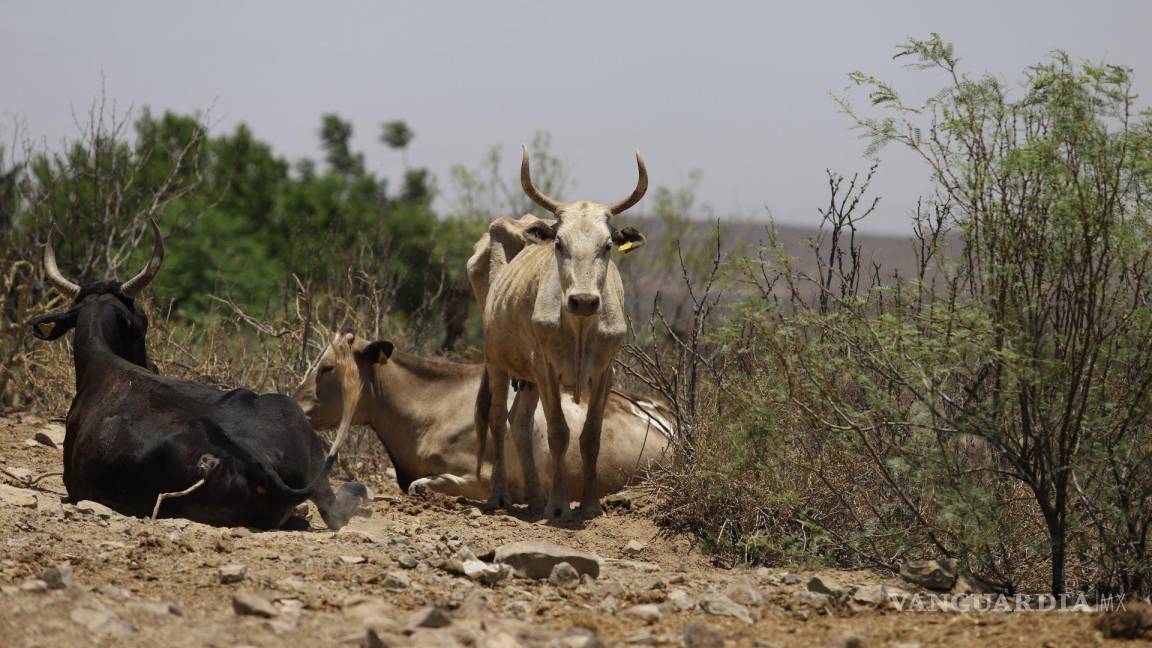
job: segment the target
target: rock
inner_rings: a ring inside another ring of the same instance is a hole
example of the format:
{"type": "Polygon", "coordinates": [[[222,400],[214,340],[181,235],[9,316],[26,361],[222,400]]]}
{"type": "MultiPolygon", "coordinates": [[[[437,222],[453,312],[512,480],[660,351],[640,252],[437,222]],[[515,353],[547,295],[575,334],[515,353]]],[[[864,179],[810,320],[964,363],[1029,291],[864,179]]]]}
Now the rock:
{"type": "Polygon", "coordinates": [[[533,541],[524,541],[501,546],[495,550],[492,557],[495,562],[509,565],[517,576],[538,579],[548,578],[553,568],[559,563],[566,562],[580,574],[588,574],[595,578],[599,576],[602,561],[598,556],[547,542],[533,541]]]}
{"type": "Polygon", "coordinates": [[[661,612],[658,606],[654,604],[642,604],[630,607],[624,610],[624,614],[638,619],[646,623],[651,624],[655,622],[660,616],[661,612]]]}
{"type": "Polygon", "coordinates": [[[218,568],[219,583],[223,584],[227,584],[240,582],[244,580],[247,570],[246,565],[240,564],[227,564],[218,568]]]}
{"type": "Polygon", "coordinates": [[[667,600],[670,603],[678,610],[682,612],[686,612],[691,610],[696,606],[696,602],[684,589],[674,589],[668,593],[667,600]]]}
{"type": "Polygon", "coordinates": [[[1133,601],[1125,604],[1123,608],[1110,611],[1104,614],[1096,621],[1095,626],[1106,638],[1115,639],[1152,639],[1152,605],[1143,602],[1133,601]]]}
{"type": "Polygon", "coordinates": [[[512,570],[508,565],[500,564],[489,564],[477,559],[467,561],[462,565],[463,575],[474,581],[487,586],[492,586],[512,575],[512,570]]]}
{"type": "Polygon", "coordinates": [[[75,585],[75,578],[73,572],[69,563],[64,562],[42,571],[38,578],[46,584],[47,588],[52,590],[63,589],[75,585]]]}
{"type": "Polygon", "coordinates": [[[825,644],[825,648],[864,648],[865,644],[861,638],[854,636],[847,636],[834,640],[825,644]]]}
{"type": "Polygon", "coordinates": [[[788,585],[793,585],[801,583],[801,578],[798,574],[792,573],[785,573],[780,577],[783,584],[788,585]]]}
{"type": "Polygon", "coordinates": [[[630,540],[624,547],[623,552],[625,555],[633,558],[641,556],[647,547],[646,543],[635,540],[630,540]]]}
{"type": "Polygon", "coordinates": [[[82,500],[75,505],[77,511],[85,514],[94,515],[104,519],[108,519],[120,515],[108,507],[100,503],[88,500],[82,500]]]}
{"type": "Polygon", "coordinates": [[[628,509],[632,508],[633,501],[631,495],[624,493],[616,493],[606,497],[604,500],[604,507],[609,508],[628,509]]]}
{"type": "Polygon", "coordinates": [[[0,503],[10,506],[26,508],[35,508],[37,505],[37,500],[34,491],[10,486],[6,484],[0,484],[0,503]]]}
{"type": "Polygon", "coordinates": [[[27,579],[20,585],[20,590],[24,592],[35,593],[40,593],[48,591],[49,588],[47,583],[40,579],[27,579]]]}
{"type": "Polygon", "coordinates": [[[580,581],[580,575],[573,566],[566,562],[562,562],[554,565],[548,578],[549,583],[557,587],[564,589],[573,589],[579,585],[580,581]]]}
{"type": "Polygon", "coordinates": [[[418,628],[442,628],[451,624],[452,620],[445,611],[437,607],[429,606],[417,611],[410,616],[406,624],[406,628],[410,630],[414,630],[418,628]]]}
{"type": "Polygon", "coordinates": [[[49,423],[35,432],[33,439],[41,445],[62,450],[66,434],[66,430],[65,426],[59,423],[49,423]]]}
{"type": "Polygon", "coordinates": [[[684,625],[683,634],[683,643],[686,648],[723,648],[725,641],[723,634],[718,630],[707,624],[699,622],[689,622],[684,625]]]}
{"type": "Polygon", "coordinates": [[[830,601],[829,596],[821,593],[806,591],[795,592],[795,599],[797,604],[818,609],[827,607],[830,601]]]}
{"type": "Polygon", "coordinates": [[[0,468],[0,470],[20,482],[27,483],[31,481],[33,474],[31,471],[25,468],[12,466],[0,468]]]}
{"type": "Polygon", "coordinates": [[[352,641],[346,642],[364,646],[367,648],[393,648],[399,646],[405,646],[409,644],[407,639],[397,634],[388,631],[370,627],[366,630],[362,644],[359,636],[351,637],[352,641]]]}
{"type": "Polygon", "coordinates": [[[597,606],[600,611],[609,614],[615,614],[619,607],[619,601],[613,596],[610,595],[602,599],[601,599],[597,606]]]}
{"type": "Polygon", "coordinates": [[[403,569],[415,569],[418,565],[418,561],[410,554],[406,552],[402,552],[397,558],[397,562],[403,569]]]}
{"type": "Polygon", "coordinates": [[[367,562],[367,560],[364,556],[358,555],[341,555],[339,558],[342,563],[350,565],[362,564],[367,562]]]}
{"type": "Polygon", "coordinates": [[[718,616],[727,616],[736,618],[747,623],[752,623],[753,621],[751,614],[747,608],[733,601],[725,595],[714,593],[709,593],[700,598],[698,605],[701,610],[708,614],[718,616]]]}
{"type": "Polygon", "coordinates": [[[884,585],[871,584],[858,587],[853,591],[851,597],[854,602],[869,605],[881,605],[887,602],[888,596],[887,590],[884,585]]]}
{"type": "Polygon", "coordinates": [[[736,582],[726,590],[727,596],[737,603],[747,606],[754,607],[758,607],[764,604],[764,596],[758,589],[748,582],[736,582]]]}
{"type": "Polygon", "coordinates": [[[953,561],[916,560],[903,563],[900,568],[900,575],[904,580],[928,589],[936,591],[950,591],[955,583],[957,578],[953,561]]]}
{"type": "Polygon", "coordinates": [[[252,592],[240,591],[233,596],[232,603],[234,613],[240,616],[255,616],[263,618],[275,618],[277,615],[277,609],[272,603],[263,597],[252,592]]]}
{"type": "Polygon", "coordinates": [[[409,588],[411,584],[409,578],[404,574],[396,572],[386,572],[380,580],[383,587],[388,590],[394,592],[405,590],[409,588]]]}
{"type": "Polygon", "coordinates": [[[819,574],[813,576],[809,581],[807,585],[808,591],[823,594],[835,598],[840,598],[844,596],[848,590],[834,578],[826,574],[819,574]]]}
{"type": "Polygon", "coordinates": [[[73,622],[85,627],[88,631],[100,635],[123,635],[132,632],[132,627],[120,621],[115,614],[107,610],[84,607],[78,607],[71,611],[69,617],[73,622]]]}

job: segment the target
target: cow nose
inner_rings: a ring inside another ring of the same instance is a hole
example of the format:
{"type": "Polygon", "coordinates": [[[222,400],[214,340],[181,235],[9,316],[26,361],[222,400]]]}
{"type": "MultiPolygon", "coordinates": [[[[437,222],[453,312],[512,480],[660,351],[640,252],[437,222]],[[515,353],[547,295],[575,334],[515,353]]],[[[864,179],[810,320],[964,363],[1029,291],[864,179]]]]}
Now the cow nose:
{"type": "Polygon", "coordinates": [[[580,294],[573,294],[568,297],[567,303],[569,311],[576,315],[585,316],[595,314],[598,310],[600,303],[600,296],[593,294],[582,293],[580,294]]]}

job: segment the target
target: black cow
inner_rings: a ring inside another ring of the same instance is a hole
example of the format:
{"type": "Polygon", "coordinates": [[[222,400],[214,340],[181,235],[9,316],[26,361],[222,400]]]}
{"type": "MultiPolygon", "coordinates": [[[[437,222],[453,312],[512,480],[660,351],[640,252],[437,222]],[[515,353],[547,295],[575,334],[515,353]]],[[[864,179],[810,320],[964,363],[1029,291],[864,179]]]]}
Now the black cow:
{"type": "Polygon", "coordinates": [[[35,337],[53,341],[75,328],[74,352],[77,392],[68,413],[64,451],[64,482],[71,500],[96,500],[125,515],[150,516],[159,494],[183,491],[202,479],[204,483],[189,495],[164,500],[159,513],[166,517],[181,517],[212,525],[275,528],[285,521],[296,505],[312,498],[329,528],[341,528],[366,495],[363,484],[347,482],[334,494],[327,478],[336,449],[327,458],[321,440],[292,399],[282,395],[258,395],[244,388],[228,391],[158,375],[148,359],[145,338],[149,320],[133,299],[152,281],[163,259],[163,243],[158,226],[151,222],[156,241],[152,258],[145,270],[127,282],[103,281],[82,288],[59,273],[49,236],[44,259],[47,277],[63,292],[75,300],[71,309],[31,320],[35,337]]]}

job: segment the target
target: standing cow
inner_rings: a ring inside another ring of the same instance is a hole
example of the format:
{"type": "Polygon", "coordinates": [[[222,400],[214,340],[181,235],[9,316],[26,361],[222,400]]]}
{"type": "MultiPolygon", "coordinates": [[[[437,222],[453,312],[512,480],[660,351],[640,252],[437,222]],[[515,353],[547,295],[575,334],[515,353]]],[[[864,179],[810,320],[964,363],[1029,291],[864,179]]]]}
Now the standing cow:
{"type": "Polygon", "coordinates": [[[69,310],[32,319],[33,334],[41,340],[55,340],[75,329],[73,349],[77,391],[69,409],[64,446],[64,483],[71,500],[96,500],[125,515],[181,517],[213,525],[275,528],[285,521],[295,506],[311,498],[329,528],[341,528],[367,494],[361,483],[347,483],[335,494],[326,479],[338,446],[326,457],[321,441],[293,400],[283,395],[259,395],[243,388],[229,391],[158,375],[148,359],[145,340],[149,320],[134,299],[153,281],[163,260],[164,248],[158,225],[151,221],[156,246],[147,267],[128,282],[102,281],[81,287],[64,277],[58,270],[50,237],[44,248],[46,276],[75,303],[69,310]]]}
{"type": "Polygon", "coordinates": [[[581,494],[581,514],[586,518],[601,514],[596,473],[604,409],[613,378],[612,365],[627,329],[621,277],[610,257],[614,248],[627,253],[643,245],[645,239],[634,227],[616,228],[611,219],[637,203],[647,191],[647,172],[641,155],[635,154],[640,178],[630,197],[611,205],[582,201],[562,204],[536,191],[531,179],[528,152],[524,147],[520,179],[526,195],[556,216],[556,222],[538,221],[528,226],[523,233],[532,242],[508,262],[501,245],[492,245],[489,289],[484,305],[485,360],[490,394],[478,393],[477,432],[482,441],[487,427],[491,432],[494,448],[492,492],[486,508],[510,507],[503,443],[507,422],[507,392],[510,378],[533,383],[522,406],[531,413],[541,401],[548,426],[548,439],[552,468],[552,486],[545,513],[552,518],[567,517],[570,507],[563,466],[570,435],[561,405],[561,390],[569,392],[578,404],[587,392],[587,415],[579,438],[584,482],[581,494]]]}

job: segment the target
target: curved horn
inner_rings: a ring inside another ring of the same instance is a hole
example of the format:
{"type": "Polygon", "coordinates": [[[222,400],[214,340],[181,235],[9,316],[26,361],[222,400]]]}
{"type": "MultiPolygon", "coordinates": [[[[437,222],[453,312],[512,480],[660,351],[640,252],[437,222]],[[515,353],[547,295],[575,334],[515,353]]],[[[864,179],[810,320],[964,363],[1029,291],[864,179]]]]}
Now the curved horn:
{"type": "Polygon", "coordinates": [[[530,171],[528,149],[524,144],[521,171],[521,179],[522,187],[527,196],[536,203],[550,212],[555,213],[559,206],[558,202],[540,193],[534,186],[532,182],[530,171]]]}
{"type": "Polygon", "coordinates": [[[55,227],[55,223],[49,230],[44,250],[44,263],[47,278],[57,287],[57,289],[68,297],[73,299],[78,295],[81,290],[80,286],[63,276],[58,268],[52,243],[52,232],[55,227]]]}
{"type": "Polygon", "coordinates": [[[164,249],[163,238],[157,223],[154,219],[150,217],[149,221],[152,227],[155,241],[153,253],[148,265],[137,275],[121,285],[120,291],[127,298],[134,298],[153,281],[162,263],[164,255],[164,249]]]}
{"type": "Polygon", "coordinates": [[[636,159],[639,175],[636,187],[629,197],[611,206],[609,211],[614,215],[618,214],[634,206],[645,195],[648,185],[648,178],[645,163],[638,149],[636,152],[636,159]]]}

